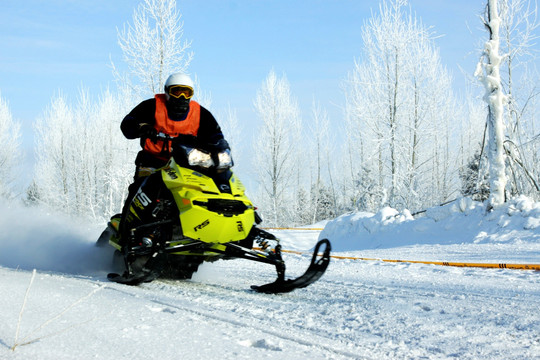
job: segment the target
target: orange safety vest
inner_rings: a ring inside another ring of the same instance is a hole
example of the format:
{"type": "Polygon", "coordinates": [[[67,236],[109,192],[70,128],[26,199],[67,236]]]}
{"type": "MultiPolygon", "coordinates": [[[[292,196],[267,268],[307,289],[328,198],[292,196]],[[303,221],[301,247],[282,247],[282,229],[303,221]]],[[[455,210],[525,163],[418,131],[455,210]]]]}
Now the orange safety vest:
{"type": "MultiPolygon", "coordinates": [[[[197,136],[200,122],[200,105],[196,102],[192,100],[189,105],[189,111],[186,119],[181,121],[176,121],[172,120],[168,117],[166,105],[166,98],[165,94],[156,94],[155,97],[156,102],[155,121],[155,125],[154,126],[158,133],[161,132],[175,138],[181,134],[197,136]]],[[[152,154],[161,159],[167,160],[170,157],[171,141],[165,145],[163,140],[158,140],[156,144],[149,139],[146,139],[145,143],[144,150],[152,154]]]]}

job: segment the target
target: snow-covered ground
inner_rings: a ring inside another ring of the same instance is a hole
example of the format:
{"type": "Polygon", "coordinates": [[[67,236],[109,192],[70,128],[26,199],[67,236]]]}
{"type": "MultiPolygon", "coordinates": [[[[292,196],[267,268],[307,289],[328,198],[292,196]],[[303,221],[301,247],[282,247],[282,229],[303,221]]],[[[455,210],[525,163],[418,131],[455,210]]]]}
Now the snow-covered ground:
{"type": "MultiPolygon", "coordinates": [[[[540,275],[539,271],[448,267],[436,265],[333,259],[324,277],[311,287],[280,295],[257,294],[249,290],[250,284],[261,284],[274,280],[275,274],[271,266],[240,260],[204,264],[191,281],[160,281],[133,287],[106,282],[106,273],[110,271],[111,249],[100,249],[92,246],[103,226],[89,226],[75,220],[33,209],[1,205],[0,210],[0,359],[249,359],[253,358],[298,359],[447,359],[540,359],[540,275]],[[30,287],[33,269],[38,270],[30,287]]],[[[409,213],[386,208],[375,214],[349,214],[325,224],[325,230],[273,231],[282,238],[284,249],[307,251],[321,236],[331,239],[335,255],[387,259],[540,264],[540,206],[524,197],[486,215],[484,205],[463,199],[447,206],[430,209],[424,217],[413,220],[409,213]]],[[[289,277],[301,275],[311,256],[285,253],[289,277]]]]}

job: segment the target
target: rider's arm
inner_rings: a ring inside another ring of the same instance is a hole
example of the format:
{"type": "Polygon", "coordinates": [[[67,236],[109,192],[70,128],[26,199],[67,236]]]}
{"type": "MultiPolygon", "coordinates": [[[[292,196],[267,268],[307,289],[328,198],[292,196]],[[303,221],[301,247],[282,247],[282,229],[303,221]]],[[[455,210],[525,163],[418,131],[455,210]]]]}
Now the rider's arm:
{"type": "Polygon", "coordinates": [[[200,120],[200,124],[197,136],[200,141],[205,144],[215,144],[219,142],[219,140],[224,139],[224,136],[221,129],[219,125],[214,117],[208,110],[201,106],[200,120]]]}
{"type": "Polygon", "coordinates": [[[155,122],[155,99],[149,99],[142,102],[138,105],[128,114],[124,118],[121,124],[121,130],[125,137],[129,139],[134,139],[140,137],[140,129],[142,124],[149,124],[153,126],[155,122]]]}

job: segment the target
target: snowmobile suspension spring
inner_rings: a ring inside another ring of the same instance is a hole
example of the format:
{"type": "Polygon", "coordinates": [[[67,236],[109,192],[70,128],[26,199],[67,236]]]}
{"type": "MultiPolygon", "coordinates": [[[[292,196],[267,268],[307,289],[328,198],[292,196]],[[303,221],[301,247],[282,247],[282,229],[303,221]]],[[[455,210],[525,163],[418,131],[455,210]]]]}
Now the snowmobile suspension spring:
{"type": "Polygon", "coordinates": [[[266,240],[263,239],[259,241],[259,245],[261,246],[262,250],[266,250],[270,245],[269,244],[266,240]]]}

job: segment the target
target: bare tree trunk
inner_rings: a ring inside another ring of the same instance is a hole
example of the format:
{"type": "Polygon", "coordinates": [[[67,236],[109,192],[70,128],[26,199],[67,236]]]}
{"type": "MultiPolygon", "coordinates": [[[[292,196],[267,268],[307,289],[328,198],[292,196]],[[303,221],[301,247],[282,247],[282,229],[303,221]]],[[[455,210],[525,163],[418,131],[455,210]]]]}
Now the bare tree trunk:
{"type": "Polygon", "coordinates": [[[480,63],[476,73],[482,81],[486,89],[485,99],[488,104],[489,109],[488,120],[488,131],[489,135],[488,152],[490,179],[490,194],[489,203],[491,207],[497,207],[501,205],[505,202],[505,189],[507,181],[505,169],[505,154],[503,145],[504,141],[504,109],[506,100],[506,96],[502,92],[500,71],[500,67],[503,57],[499,54],[500,42],[499,31],[501,20],[498,13],[497,0],[489,0],[487,6],[487,18],[485,25],[490,34],[490,39],[486,44],[483,57],[487,60],[486,64],[480,63]]]}

